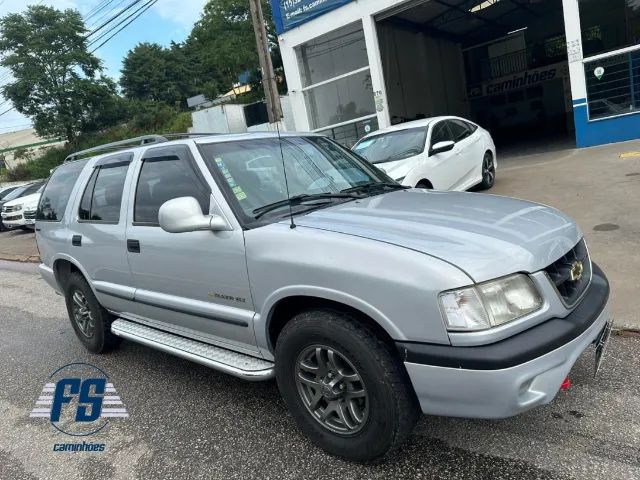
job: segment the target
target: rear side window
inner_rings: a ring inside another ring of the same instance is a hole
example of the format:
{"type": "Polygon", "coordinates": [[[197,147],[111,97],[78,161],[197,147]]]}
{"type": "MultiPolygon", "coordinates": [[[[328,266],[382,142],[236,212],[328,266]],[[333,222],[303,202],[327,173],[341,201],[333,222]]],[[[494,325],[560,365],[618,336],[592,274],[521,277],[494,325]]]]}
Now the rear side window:
{"type": "Polygon", "coordinates": [[[53,221],[57,222],[62,220],[66,208],[75,183],[83,168],[85,167],[87,160],[77,161],[62,165],[55,170],[48,181],[42,194],[36,216],[36,219],[42,221],[53,221]]]}
{"type": "Polygon", "coordinates": [[[471,131],[465,122],[458,120],[449,120],[449,126],[453,135],[455,142],[458,142],[466,138],[471,135],[471,131]]]}
{"type": "Polygon", "coordinates": [[[145,158],[140,171],[136,190],[134,212],[134,223],[152,226],[158,226],[158,213],[160,208],[166,201],[176,198],[188,196],[196,198],[201,206],[203,213],[207,214],[209,210],[210,197],[211,191],[197,171],[190,158],[188,151],[178,148],[157,152],[157,156],[145,158]]]}
{"type": "Polygon", "coordinates": [[[120,218],[120,214],[124,185],[129,165],[129,162],[120,162],[96,167],[86,187],[80,204],[79,215],[79,220],[83,221],[107,223],[118,223],[120,218]]]}

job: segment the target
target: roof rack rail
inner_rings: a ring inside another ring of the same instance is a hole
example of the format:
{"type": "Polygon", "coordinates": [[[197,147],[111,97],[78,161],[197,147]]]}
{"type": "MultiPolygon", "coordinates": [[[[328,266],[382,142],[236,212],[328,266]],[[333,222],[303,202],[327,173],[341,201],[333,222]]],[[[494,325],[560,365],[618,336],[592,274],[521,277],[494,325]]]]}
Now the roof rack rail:
{"type": "Polygon", "coordinates": [[[191,133],[169,133],[163,134],[164,137],[169,138],[186,138],[204,136],[209,136],[222,135],[221,133],[209,132],[193,132],[191,133]]]}
{"type": "Polygon", "coordinates": [[[161,143],[169,141],[167,137],[160,135],[146,135],[110,143],[72,153],[65,158],[64,163],[77,160],[82,156],[89,154],[96,154],[100,152],[105,152],[124,149],[130,147],[150,144],[161,143]]]}

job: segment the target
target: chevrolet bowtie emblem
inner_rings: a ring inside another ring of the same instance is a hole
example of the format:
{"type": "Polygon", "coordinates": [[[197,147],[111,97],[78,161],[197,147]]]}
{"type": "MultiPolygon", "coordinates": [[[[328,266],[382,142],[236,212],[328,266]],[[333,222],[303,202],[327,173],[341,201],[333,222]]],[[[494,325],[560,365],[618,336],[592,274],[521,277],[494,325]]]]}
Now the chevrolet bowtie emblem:
{"type": "Polygon", "coordinates": [[[570,272],[570,280],[575,282],[576,281],[580,280],[584,272],[584,266],[582,262],[583,261],[576,261],[572,264],[570,272]]]}

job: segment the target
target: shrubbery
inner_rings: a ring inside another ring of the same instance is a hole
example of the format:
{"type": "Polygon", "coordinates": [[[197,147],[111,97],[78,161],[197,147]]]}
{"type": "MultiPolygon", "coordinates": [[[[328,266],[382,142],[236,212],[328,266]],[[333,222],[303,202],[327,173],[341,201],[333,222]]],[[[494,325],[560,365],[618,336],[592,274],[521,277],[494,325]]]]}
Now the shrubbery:
{"type": "MultiPolygon", "coordinates": [[[[70,153],[117,141],[148,134],[177,133],[185,133],[192,125],[191,112],[178,112],[165,104],[150,102],[130,102],[130,119],[127,123],[103,131],[79,136],[73,146],[67,144],[63,147],[48,148],[43,154],[34,159],[27,159],[26,163],[21,164],[10,170],[5,170],[4,181],[15,181],[48,178],[50,170],[61,164],[70,153]]],[[[19,159],[21,154],[16,151],[19,159]]]]}

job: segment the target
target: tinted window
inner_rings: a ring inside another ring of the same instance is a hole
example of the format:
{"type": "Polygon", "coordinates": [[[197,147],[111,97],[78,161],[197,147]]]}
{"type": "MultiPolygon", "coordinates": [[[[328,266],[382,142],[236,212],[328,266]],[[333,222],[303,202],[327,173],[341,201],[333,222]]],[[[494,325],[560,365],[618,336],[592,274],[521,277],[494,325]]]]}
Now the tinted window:
{"type": "Polygon", "coordinates": [[[15,190],[18,187],[10,187],[0,192],[0,200],[1,200],[15,190]]]}
{"type": "Polygon", "coordinates": [[[123,191],[129,163],[120,164],[105,165],[95,168],[93,173],[82,197],[79,213],[79,220],[92,221],[115,223],[119,223],[123,191]]]}
{"type": "Polygon", "coordinates": [[[420,127],[401,130],[393,131],[364,139],[353,148],[354,151],[368,160],[373,163],[380,163],[400,160],[417,155],[423,152],[425,146],[427,127],[420,127]]]}
{"type": "Polygon", "coordinates": [[[441,121],[434,126],[431,137],[431,147],[438,143],[446,141],[453,141],[453,138],[449,129],[446,121],[441,121]]]}
{"type": "Polygon", "coordinates": [[[640,37],[640,11],[636,0],[579,0],[583,50],[585,57],[637,44],[640,37]]]}
{"type": "Polygon", "coordinates": [[[36,217],[37,220],[54,221],[61,221],[63,216],[75,183],[82,170],[85,166],[87,161],[77,161],[62,165],[55,170],[48,181],[41,197],[36,217]]]}
{"type": "Polygon", "coordinates": [[[189,196],[198,199],[202,209],[205,214],[209,212],[210,190],[195,170],[186,152],[144,159],[137,183],[134,212],[134,222],[152,225],[158,225],[158,213],[160,208],[166,201],[176,198],[189,196]]]}
{"type": "Polygon", "coordinates": [[[449,126],[453,136],[454,141],[458,142],[468,137],[471,133],[465,122],[457,120],[449,120],[449,126]]]}

